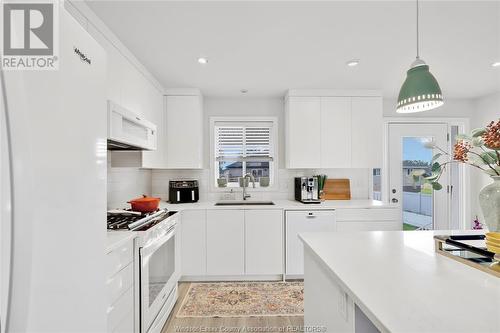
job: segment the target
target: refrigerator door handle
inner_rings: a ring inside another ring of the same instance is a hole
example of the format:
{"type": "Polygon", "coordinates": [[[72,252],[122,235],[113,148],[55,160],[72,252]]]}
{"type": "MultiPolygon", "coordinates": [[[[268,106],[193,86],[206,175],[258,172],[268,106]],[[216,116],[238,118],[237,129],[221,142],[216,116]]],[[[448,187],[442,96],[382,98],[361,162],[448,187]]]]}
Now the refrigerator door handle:
{"type": "Polygon", "coordinates": [[[0,235],[1,239],[0,260],[0,332],[3,333],[7,332],[10,304],[12,283],[11,275],[13,248],[13,234],[14,230],[13,221],[13,195],[14,191],[13,184],[13,179],[11,135],[9,123],[9,118],[4,73],[0,68],[0,75],[1,103],[0,108],[2,112],[1,117],[1,129],[0,133],[6,133],[0,138],[1,162],[1,189],[0,212],[1,216],[0,235]]]}

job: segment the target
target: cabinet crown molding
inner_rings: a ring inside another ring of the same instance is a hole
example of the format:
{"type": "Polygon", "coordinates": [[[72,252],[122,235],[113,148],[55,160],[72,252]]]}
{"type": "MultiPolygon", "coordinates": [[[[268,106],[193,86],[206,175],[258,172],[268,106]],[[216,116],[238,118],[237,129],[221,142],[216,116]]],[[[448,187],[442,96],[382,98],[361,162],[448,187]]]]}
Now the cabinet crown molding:
{"type": "Polygon", "coordinates": [[[171,89],[166,89],[164,93],[164,96],[202,96],[202,93],[200,89],[196,88],[169,88],[171,89]]]}
{"type": "Polygon", "coordinates": [[[284,98],[287,99],[290,97],[382,97],[382,92],[379,90],[346,90],[324,89],[289,89],[286,93],[284,98]]]}

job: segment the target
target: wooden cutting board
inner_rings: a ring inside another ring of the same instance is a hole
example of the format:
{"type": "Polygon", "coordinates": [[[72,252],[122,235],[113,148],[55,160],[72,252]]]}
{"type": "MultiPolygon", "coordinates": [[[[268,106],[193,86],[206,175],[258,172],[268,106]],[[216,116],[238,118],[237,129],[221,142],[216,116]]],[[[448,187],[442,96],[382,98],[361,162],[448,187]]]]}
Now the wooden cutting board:
{"type": "Polygon", "coordinates": [[[350,179],[327,179],[324,186],[324,191],[323,198],[326,200],[351,200],[350,183],[350,179]]]}

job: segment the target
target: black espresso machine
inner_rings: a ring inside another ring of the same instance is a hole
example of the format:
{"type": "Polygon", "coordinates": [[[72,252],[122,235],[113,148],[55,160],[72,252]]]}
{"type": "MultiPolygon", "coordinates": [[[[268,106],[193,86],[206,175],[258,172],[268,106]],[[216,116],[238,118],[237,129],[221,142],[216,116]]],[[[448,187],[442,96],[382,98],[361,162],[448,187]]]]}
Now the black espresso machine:
{"type": "Polygon", "coordinates": [[[188,203],[197,202],[199,199],[199,189],[197,180],[170,180],[169,183],[169,203],[188,203]]]}
{"type": "Polygon", "coordinates": [[[310,203],[318,204],[322,202],[319,197],[318,184],[318,178],[314,176],[310,177],[295,177],[295,200],[299,201],[306,204],[312,204],[310,203]]]}

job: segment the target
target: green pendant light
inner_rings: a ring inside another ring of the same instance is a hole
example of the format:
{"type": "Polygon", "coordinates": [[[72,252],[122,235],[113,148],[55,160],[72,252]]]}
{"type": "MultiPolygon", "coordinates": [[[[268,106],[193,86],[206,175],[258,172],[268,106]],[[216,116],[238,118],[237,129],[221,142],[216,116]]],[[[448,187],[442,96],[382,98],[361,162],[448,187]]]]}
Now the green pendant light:
{"type": "Polygon", "coordinates": [[[439,85],[434,76],[430,73],[428,65],[420,58],[419,49],[419,0],[416,1],[417,35],[417,53],[416,60],[412,63],[411,67],[407,72],[407,77],[401,88],[399,93],[397,107],[396,111],[399,113],[412,113],[425,111],[437,108],[444,104],[442,93],[439,85]]]}

